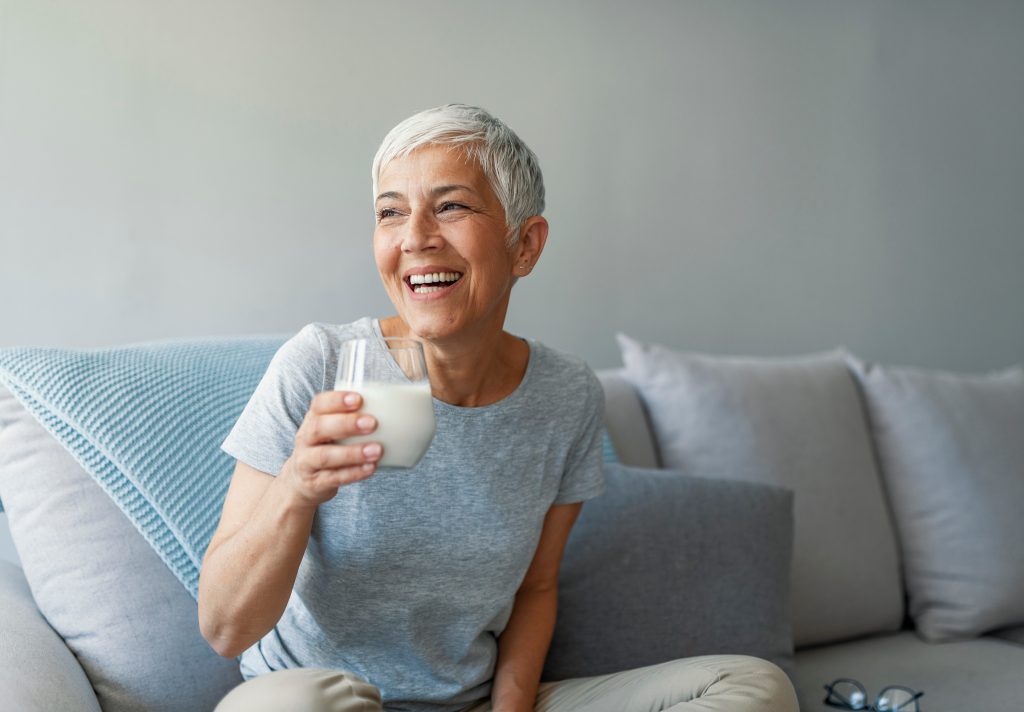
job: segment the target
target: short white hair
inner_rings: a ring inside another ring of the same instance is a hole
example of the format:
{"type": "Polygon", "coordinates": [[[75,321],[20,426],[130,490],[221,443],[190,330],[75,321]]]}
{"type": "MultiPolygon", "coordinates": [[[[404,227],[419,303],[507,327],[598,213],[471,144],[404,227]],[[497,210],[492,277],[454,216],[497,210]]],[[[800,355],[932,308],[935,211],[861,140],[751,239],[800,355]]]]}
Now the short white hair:
{"type": "Polygon", "coordinates": [[[543,212],[545,205],[545,193],[542,175],[536,155],[507,125],[483,109],[462,104],[448,104],[414,114],[397,125],[385,136],[373,160],[372,169],[373,196],[375,200],[380,172],[390,161],[407,155],[418,148],[429,145],[449,145],[461,149],[466,157],[478,163],[504,209],[510,247],[517,240],[519,231],[526,219],[543,212]]]}

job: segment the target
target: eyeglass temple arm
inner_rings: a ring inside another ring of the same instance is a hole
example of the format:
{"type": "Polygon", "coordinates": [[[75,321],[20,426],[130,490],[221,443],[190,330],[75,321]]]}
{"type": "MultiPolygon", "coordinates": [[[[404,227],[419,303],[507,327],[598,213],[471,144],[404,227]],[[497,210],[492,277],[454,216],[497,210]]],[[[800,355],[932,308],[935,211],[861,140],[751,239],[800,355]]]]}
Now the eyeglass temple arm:
{"type": "Polygon", "coordinates": [[[920,692],[915,692],[911,698],[907,700],[903,703],[899,705],[899,709],[903,709],[907,704],[914,702],[924,695],[924,691],[918,691],[920,692]]]}

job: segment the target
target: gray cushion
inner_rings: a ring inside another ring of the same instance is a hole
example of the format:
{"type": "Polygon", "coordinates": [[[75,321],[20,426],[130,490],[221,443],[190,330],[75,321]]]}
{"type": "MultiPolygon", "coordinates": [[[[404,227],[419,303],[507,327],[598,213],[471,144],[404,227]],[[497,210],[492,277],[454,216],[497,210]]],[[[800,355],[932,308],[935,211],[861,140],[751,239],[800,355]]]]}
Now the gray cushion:
{"type": "Polygon", "coordinates": [[[608,434],[613,444],[617,459],[624,464],[640,467],[658,467],[657,453],[652,436],[648,417],[633,385],[624,378],[621,369],[609,369],[596,372],[603,386],[605,397],[605,420],[608,434]]]}
{"type": "Polygon", "coordinates": [[[70,650],[42,617],[33,600],[27,583],[21,570],[9,562],[0,562],[0,609],[3,613],[0,641],[0,687],[4,709],[24,711],[76,710],[82,712],[100,712],[100,707],[87,678],[70,650]],[[25,661],[31,662],[30,674],[26,674],[25,661]]]}
{"type": "Polygon", "coordinates": [[[1024,647],[989,638],[939,644],[926,643],[911,631],[797,652],[795,684],[802,711],[833,710],[821,703],[825,696],[824,685],[840,677],[854,678],[864,685],[872,703],[883,686],[903,685],[926,693],[920,700],[921,709],[927,712],[965,712],[969,710],[1003,711],[1020,710],[1024,705],[1024,647]]]}
{"type": "Polygon", "coordinates": [[[792,493],[782,488],[752,483],[708,480],[667,471],[630,468],[617,464],[606,464],[606,493],[586,503],[567,543],[560,572],[558,618],[543,677],[548,680],[597,675],[701,654],[738,653],[764,657],[788,670],[793,662],[788,590],[792,534],[792,493]]]}
{"type": "Polygon", "coordinates": [[[769,482],[795,490],[795,535],[792,590],[794,638],[797,647],[899,629],[903,618],[903,603],[896,543],[858,390],[839,351],[788,358],[727,357],[680,353],[660,346],[645,346],[629,338],[619,336],[627,378],[636,385],[650,413],[663,464],[697,476],[769,482]]]}
{"type": "Polygon", "coordinates": [[[105,712],[193,710],[212,709],[223,694],[241,680],[236,661],[219,658],[199,634],[196,604],[177,579],[94,480],[4,388],[0,387],[0,489],[12,533],[32,594],[41,612],[78,658],[105,712]]]}
{"type": "Polygon", "coordinates": [[[851,358],[849,362],[863,385],[883,471],[901,541],[910,612],[921,635],[933,641],[974,636],[997,627],[1024,623],[1024,369],[1017,368],[997,373],[968,375],[921,369],[872,366],[851,358]]]}

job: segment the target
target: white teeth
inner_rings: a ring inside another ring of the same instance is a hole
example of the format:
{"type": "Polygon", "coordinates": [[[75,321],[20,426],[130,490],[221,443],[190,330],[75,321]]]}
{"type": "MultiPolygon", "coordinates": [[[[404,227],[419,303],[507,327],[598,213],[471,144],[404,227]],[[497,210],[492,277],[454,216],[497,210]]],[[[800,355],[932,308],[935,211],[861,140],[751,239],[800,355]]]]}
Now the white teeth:
{"type": "Polygon", "coordinates": [[[421,285],[414,288],[414,292],[421,294],[425,294],[434,292],[441,291],[442,288],[437,286],[431,286],[421,285]]]}
{"type": "Polygon", "coordinates": [[[408,278],[411,285],[424,284],[429,284],[439,282],[453,282],[458,280],[462,275],[462,273],[456,272],[444,272],[419,275],[412,275],[408,278]]]}

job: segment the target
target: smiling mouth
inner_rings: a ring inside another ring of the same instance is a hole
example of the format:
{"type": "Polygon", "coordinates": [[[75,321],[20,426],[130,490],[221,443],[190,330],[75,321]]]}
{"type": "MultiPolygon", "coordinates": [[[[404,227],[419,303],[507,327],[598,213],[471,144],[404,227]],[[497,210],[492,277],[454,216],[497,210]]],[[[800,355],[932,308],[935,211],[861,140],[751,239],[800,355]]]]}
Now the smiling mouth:
{"type": "Polygon", "coordinates": [[[405,281],[412,291],[417,294],[427,294],[440,291],[455,284],[462,278],[463,274],[459,272],[438,272],[438,273],[415,275],[408,276],[405,281]]]}

